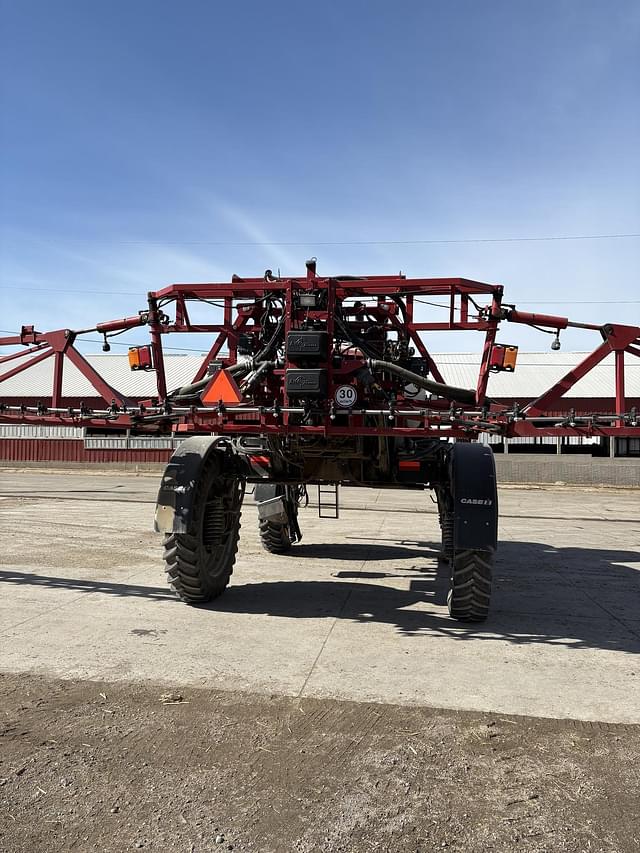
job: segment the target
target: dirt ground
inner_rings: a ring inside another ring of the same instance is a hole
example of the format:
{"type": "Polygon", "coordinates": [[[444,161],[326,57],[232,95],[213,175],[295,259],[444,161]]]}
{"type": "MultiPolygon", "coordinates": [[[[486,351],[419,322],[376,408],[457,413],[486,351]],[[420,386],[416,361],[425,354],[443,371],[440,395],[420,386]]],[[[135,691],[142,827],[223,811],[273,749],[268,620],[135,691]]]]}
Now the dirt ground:
{"type": "Polygon", "coordinates": [[[302,699],[162,686],[54,680],[11,673],[0,678],[0,849],[9,853],[63,851],[258,851],[265,853],[328,851],[464,851],[629,852],[640,850],[639,726],[555,720],[330,700],[302,699]]]}

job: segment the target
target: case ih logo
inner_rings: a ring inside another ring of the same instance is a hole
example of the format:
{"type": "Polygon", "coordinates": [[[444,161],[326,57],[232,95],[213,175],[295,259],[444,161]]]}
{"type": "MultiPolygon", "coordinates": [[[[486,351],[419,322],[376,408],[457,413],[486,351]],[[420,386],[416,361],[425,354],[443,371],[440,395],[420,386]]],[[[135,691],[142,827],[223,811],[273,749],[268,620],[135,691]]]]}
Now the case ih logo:
{"type": "Polygon", "coordinates": [[[460,501],[461,504],[469,505],[486,506],[491,506],[493,502],[491,499],[467,498],[461,498],[460,501]]]}

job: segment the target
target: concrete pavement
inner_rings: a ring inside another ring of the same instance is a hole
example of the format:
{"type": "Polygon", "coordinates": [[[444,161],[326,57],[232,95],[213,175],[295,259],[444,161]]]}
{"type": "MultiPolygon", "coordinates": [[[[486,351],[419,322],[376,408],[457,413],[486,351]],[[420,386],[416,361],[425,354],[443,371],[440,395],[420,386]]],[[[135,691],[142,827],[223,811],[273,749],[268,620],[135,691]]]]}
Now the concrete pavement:
{"type": "Polygon", "coordinates": [[[209,608],[192,609],[175,600],[164,581],[159,538],[151,530],[158,475],[18,472],[0,470],[0,523],[5,546],[0,561],[0,670],[113,680],[158,680],[174,686],[196,685],[300,696],[316,696],[640,724],[640,493],[632,491],[509,488],[501,490],[501,538],[492,615],[484,625],[465,626],[448,619],[445,603],[447,582],[435,559],[439,536],[436,510],[427,493],[344,489],[339,521],[319,520],[312,506],[300,513],[304,540],[286,556],[272,556],[260,549],[253,499],[246,499],[240,550],[230,589],[209,608]]]}

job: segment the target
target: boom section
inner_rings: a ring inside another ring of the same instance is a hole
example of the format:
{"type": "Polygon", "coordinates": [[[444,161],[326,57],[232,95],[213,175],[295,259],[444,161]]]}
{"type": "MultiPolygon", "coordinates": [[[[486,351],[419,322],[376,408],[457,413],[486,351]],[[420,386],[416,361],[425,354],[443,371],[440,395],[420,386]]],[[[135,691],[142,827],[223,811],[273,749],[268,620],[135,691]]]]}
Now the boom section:
{"type": "Polygon", "coordinates": [[[503,303],[503,287],[462,278],[409,279],[399,276],[318,276],[314,259],[301,277],[279,277],[268,270],[259,278],[232,277],[229,283],[177,283],[147,294],[147,304],[137,315],[100,323],[88,329],[40,332],[29,326],[0,342],[15,349],[0,360],[0,396],[5,382],[47,359],[52,359],[52,392],[34,406],[17,404],[8,394],[0,404],[0,422],[54,425],[70,424],[157,434],[282,435],[334,436],[373,435],[413,438],[477,438],[481,432],[510,436],[563,435],[639,435],[637,412],[626,404],[624,358],[640,356],[640,327],[576,323],[567,318],[523,312],[503,303]],[[599,332],[600,342],[592,354],[536,399],[505,407],[490,398],[489,378],[495,370],[514,369],[517,348],[496,341],[501,322],[530,325],[556,335],[571,326],[599,332]],[[110,385],[76,347],[78,336],[97,331],[108,349],[110,338],[137,327],[148,327],[149,343],[129,350],[132,368],[155,372],[156,393],[145,399],[131,399],[110,385]],[[446,367],[438,364],[427,344],[429,332],[477,331],[484,337],[478,373],[474,387],[461,388],[447,381],[446,367]],[[615,353],[615,412],[559,413],[561,399],[579,380],[611,353],[615,353]],[[176,388],[168,382],[164,355],[166,336],[185,333],[210,335],[207,352],[190,381],[176,388]],[[70,361],[95,390],[91,403],[69,406],[63,395],[63,369],[70,361]]]}

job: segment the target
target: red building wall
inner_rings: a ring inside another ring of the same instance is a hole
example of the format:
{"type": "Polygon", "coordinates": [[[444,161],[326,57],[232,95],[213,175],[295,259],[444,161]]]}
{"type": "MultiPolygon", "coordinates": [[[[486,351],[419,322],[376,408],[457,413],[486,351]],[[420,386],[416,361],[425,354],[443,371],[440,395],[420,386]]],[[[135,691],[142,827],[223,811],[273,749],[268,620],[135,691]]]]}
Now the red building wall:
{"type": "Polygon", "coordinates": [[[85,449],[83,440],[74,439],[50,439],[42,440],[36,439],[13,438],[9,439],[0,439],[0,462],[48,462],[101,463],[165,463],[170,457],[173,451],[169,449],[85,449]]]}

